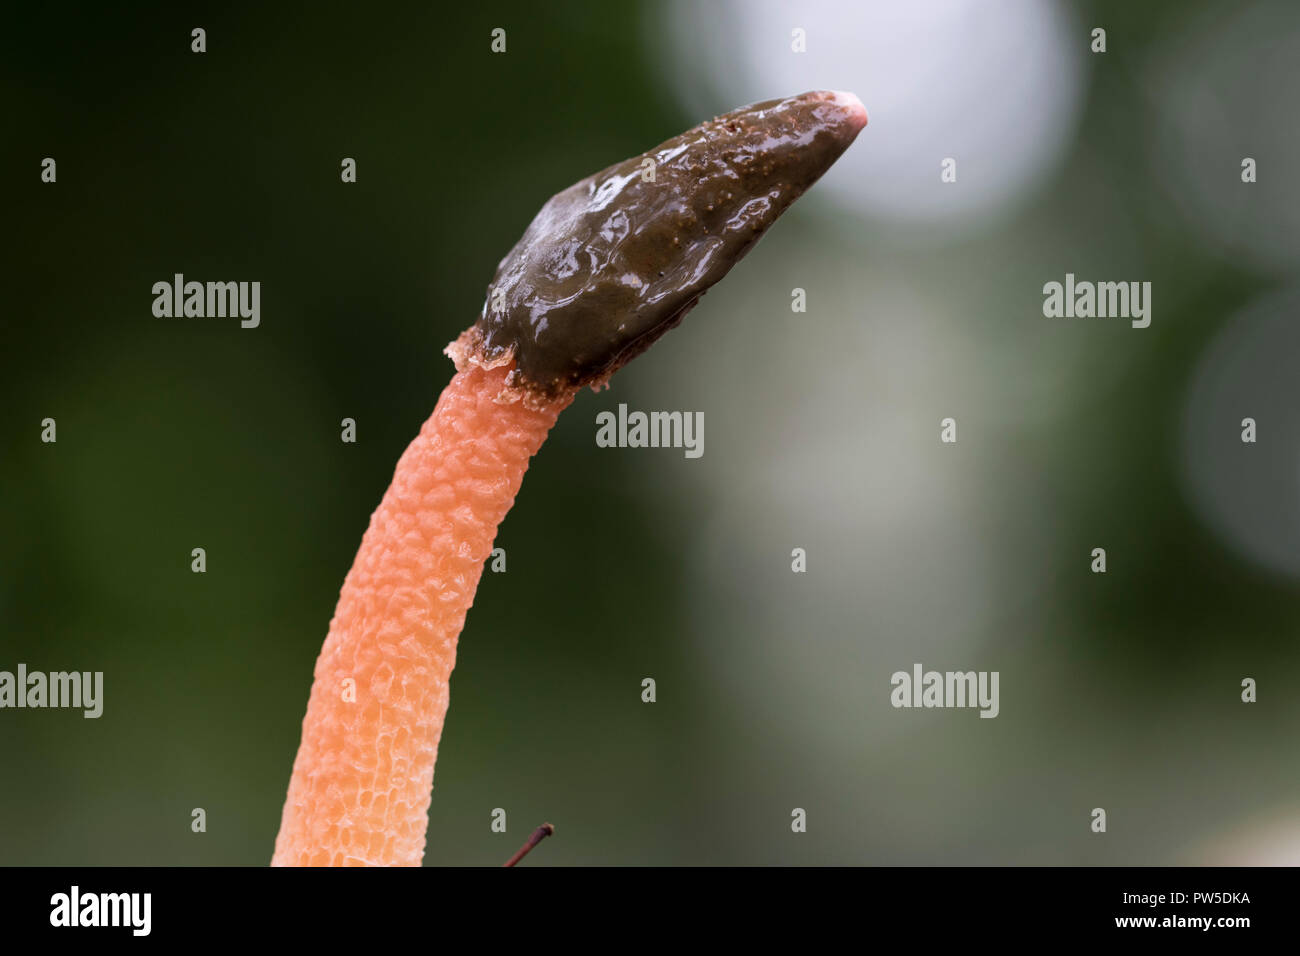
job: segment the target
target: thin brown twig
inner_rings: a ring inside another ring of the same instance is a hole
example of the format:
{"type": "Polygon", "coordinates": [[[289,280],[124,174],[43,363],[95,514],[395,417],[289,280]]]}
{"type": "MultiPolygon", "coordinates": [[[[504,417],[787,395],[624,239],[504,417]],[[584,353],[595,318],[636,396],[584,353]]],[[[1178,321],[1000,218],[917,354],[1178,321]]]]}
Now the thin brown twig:
{"type": "Polygon", "coordinates": [[[515,866],[528,852],[545,838],[554,834],[555,827],[549,823],[544,823],[536,828],[520,849],[504,864],[503,868],[515,866]]]}

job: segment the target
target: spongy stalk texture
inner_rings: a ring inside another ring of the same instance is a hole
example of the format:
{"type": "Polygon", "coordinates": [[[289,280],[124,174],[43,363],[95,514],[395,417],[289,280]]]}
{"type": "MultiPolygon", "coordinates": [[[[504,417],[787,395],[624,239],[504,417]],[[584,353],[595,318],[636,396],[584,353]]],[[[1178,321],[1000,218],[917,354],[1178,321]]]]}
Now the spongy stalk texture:
{"type": "Polygon", "coordinates": [[[468,368],[454,375],[420,434],[399,460],[392,482],[373,516],[344,585],[318,663],[272,861],[273,865],[419,865],[423,858],[435,761],[449,699],[449,680],[455,661],[457,642],[499,525],[513,503],[526,469],[571,396],[536,409],[523,402],[498,403],[510,368],[468,368]]]}

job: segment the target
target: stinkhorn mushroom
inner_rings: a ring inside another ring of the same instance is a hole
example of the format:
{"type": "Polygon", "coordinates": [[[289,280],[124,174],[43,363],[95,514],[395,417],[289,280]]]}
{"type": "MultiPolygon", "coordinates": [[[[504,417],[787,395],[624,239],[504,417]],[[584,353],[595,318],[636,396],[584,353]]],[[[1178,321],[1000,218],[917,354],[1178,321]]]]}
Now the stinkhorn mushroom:
{"type": "Polygon", "coordinates": [[[864,107],[852,93],[814,92],[744,107],[710,120],[641,155],[588,177],[549,200],[498,267],[478,320],[445,350],[458,369],[419,435],[403,454],[348,573],[319,658],[274,853],[272,865],[419,865],[423,858],[435,761],[447,707],[458,638],[498,527],[514,500],[529,463],[558,417],[582,387],[603,388],[612,374],[673,327],[750,248],[783,211],[833,164],[868,121],[864,107]]]}

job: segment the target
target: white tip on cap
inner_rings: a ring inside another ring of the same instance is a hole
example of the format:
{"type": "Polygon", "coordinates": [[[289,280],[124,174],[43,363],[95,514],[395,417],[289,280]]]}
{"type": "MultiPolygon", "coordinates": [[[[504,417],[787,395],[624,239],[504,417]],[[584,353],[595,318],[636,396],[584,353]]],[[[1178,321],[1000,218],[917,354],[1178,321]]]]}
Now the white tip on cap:
{"type": "Polygon", "coordinates": [[[847,111],[863,126],[867,125],[868,119],[866,108],[855,94],[845,91],[828,91],[836,103],[847,111]]]}

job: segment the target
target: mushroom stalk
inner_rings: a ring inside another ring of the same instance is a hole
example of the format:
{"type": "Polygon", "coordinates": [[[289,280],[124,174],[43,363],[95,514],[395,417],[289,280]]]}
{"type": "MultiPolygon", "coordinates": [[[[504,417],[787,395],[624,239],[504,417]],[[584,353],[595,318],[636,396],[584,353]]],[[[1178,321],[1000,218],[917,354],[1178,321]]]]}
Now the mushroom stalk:
{"type": "Polygon", "coordinates": [[[455,374],[417,438],[399,459],[393,480],[372,518],[342,590],[317,666],[272,864],[277,865],[419,865],[423,855],[435,761],[445,715],[458,638],[500,523],[512,505],[529,463],[572,395],[539,408],[496,401],[508,370],[472,368],[455,374]]]}

